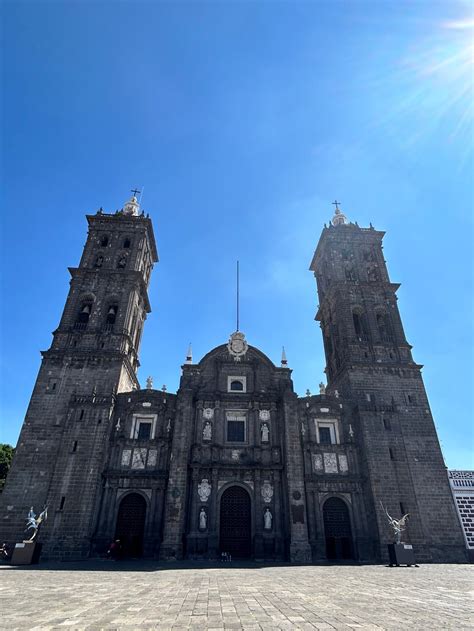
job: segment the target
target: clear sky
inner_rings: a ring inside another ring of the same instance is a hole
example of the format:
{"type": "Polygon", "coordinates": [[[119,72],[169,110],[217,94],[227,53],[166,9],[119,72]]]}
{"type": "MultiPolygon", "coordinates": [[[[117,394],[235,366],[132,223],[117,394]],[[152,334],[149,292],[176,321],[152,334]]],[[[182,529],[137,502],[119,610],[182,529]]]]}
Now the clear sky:
{"type": "Polygon", "coordinates": [[[319,325],[313,321],[317,303],[315,281],[308,267],[324,223],[331,218],[336,196],[350,220],[387,231],[384,250],[392,280],[403,283],[398,295],[402,319],[417,362],[424,364],[424,378],[448,467],[472,469],[473,428],[473,137],[472,4],[453,1],[185,2],[21,2],[3,2],[3,114],[2,309],[1,442],[16,442],[40,363],[40,350],[48,349],[68,292],[68,266],[78,265],[87,230],[85,216],[101,206],[109,213],[122,206],[132,187],[144,187],[143,206],[153,219],[160,260],[153,273],[150,291],[152,308],[143,337],[139,378],[154,377],[155,386],[176,390],[188,344],[192,340],[195,362],[235,330],[235,260],[241,259],[241,327],[250,342],[279,364],[281,345],[285,345],[297,393],[316,392],[325,366],[319,325]]]}

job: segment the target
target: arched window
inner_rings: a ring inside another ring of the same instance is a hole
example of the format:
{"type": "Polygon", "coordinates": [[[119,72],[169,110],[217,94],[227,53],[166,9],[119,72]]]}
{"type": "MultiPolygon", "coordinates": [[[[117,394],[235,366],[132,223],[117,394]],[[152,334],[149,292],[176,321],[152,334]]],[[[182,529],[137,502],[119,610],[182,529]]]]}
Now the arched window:
{"type": "Polygon", "coordinates": [[[82,303],[77,316],[75,324],[75,328],[80,330],[85,329],[88,323],[91,314],[92,308],[92,301],[86,301],[82,303]]]}
{"type": "Polygon", "coordinates": [[[367,337],[367,328],[365,318],[363,313],[354,310],[353,314],[353,324],[356,336],[361,340],[366,339],[367,337]]]}
{"type": "Polygon", "coordinates": [[[233,391],[243,391],[243,383],[239,380],[232,380],[230,384],[230,390],[233,391]]]}
{"type": "Polygon", "coordinates": [[[107,311],[105,326],[106,330],[112,330],[115,323],[118,310],[118,306],[116,305],[110,305],[107,311]]]}
{"type": "Polygon", "coordinates": [[[123,248],[126,249],[130,248],[131,246],[131,242],[130,238],[126,238],[123,243],[123,248]]]}
{"type": "Polygon", "coordinates": [[[101,247],[107,247],[109,240],[108,236],[104,235],[101,239],[100,243],[101,247]]]}

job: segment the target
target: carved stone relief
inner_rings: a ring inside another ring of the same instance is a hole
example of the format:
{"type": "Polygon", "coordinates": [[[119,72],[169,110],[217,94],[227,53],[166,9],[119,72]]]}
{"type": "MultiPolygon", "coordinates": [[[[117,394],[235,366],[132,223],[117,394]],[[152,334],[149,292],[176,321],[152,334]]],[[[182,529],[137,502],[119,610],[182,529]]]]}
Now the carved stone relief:
{"type": "Polygon", "coordinates": [[[261,491],[262,499],[263,497],[264,502],[269,503],[271,502],[274,493],[273,486],[267,481],[265,481],[262,486],[261,491]]]}
{"type": "Polygon", "coordinates": [[[338,473],[337,461],[337,457],[335,453],[324,453],[324,467],[325,473],[338,473]]]}
{"type": "Polygon", "coordinates": [[[208,499],[211,493],[211,486],[209,483],[208,479],[204,478],[198,485],[198,493],[199,497],[202,502],[207,502],[208,499]]]}

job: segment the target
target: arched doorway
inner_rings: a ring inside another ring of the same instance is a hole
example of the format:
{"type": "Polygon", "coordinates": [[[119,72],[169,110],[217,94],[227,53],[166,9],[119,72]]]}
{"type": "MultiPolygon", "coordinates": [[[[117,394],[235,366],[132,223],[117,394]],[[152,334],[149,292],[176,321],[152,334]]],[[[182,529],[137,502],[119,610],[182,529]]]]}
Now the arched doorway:
{"type": "Polygon", "coordinates": [[[347,507],[342,499],[335,497],[331,497],[324,504],[323,513],[326,547],[326,555],[329,560],[353,559],[352,533],[349,512],[347,507]]]}
{"type": "Polygon", "coordinates": [[[251,501],[248,492],[243,488],[239,486],[232,486],[225,490],[221,497],[220,506],[220,551],[230,553],[233,557],[240,558],[250,557],[251,553],[251,501]]]}
{"type": "Polygon", "coordinates": [[[135,493],[130,493],[123,498],[120,504],[117,519],[115,538],[120,540],[122,546],[121,550],[122,556],[141,556],[143,547],[143,541],[146,513],[146,502],[142,495],[135,493]]]}

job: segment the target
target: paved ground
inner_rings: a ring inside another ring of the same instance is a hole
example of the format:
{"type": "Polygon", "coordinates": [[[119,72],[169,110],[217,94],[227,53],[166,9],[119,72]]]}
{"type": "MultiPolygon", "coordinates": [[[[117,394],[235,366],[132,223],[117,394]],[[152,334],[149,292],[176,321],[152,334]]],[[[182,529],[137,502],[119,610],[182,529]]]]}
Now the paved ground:
{"type": "Polygon", "coordinates": [[[135,629],[139,630],[154,629],[237,629],[260,630],[287,629],[456,629],[474,629],[472,610],[474,589],[472,565],[426,565],[419,568],[390,568],[382,566],[237,566],[223,565],[215,567],[193,565],[167,566],[145,563],[103,561],[92,563],[51,565],[28,568],[0,567],[0,629],[135,629]]]}

